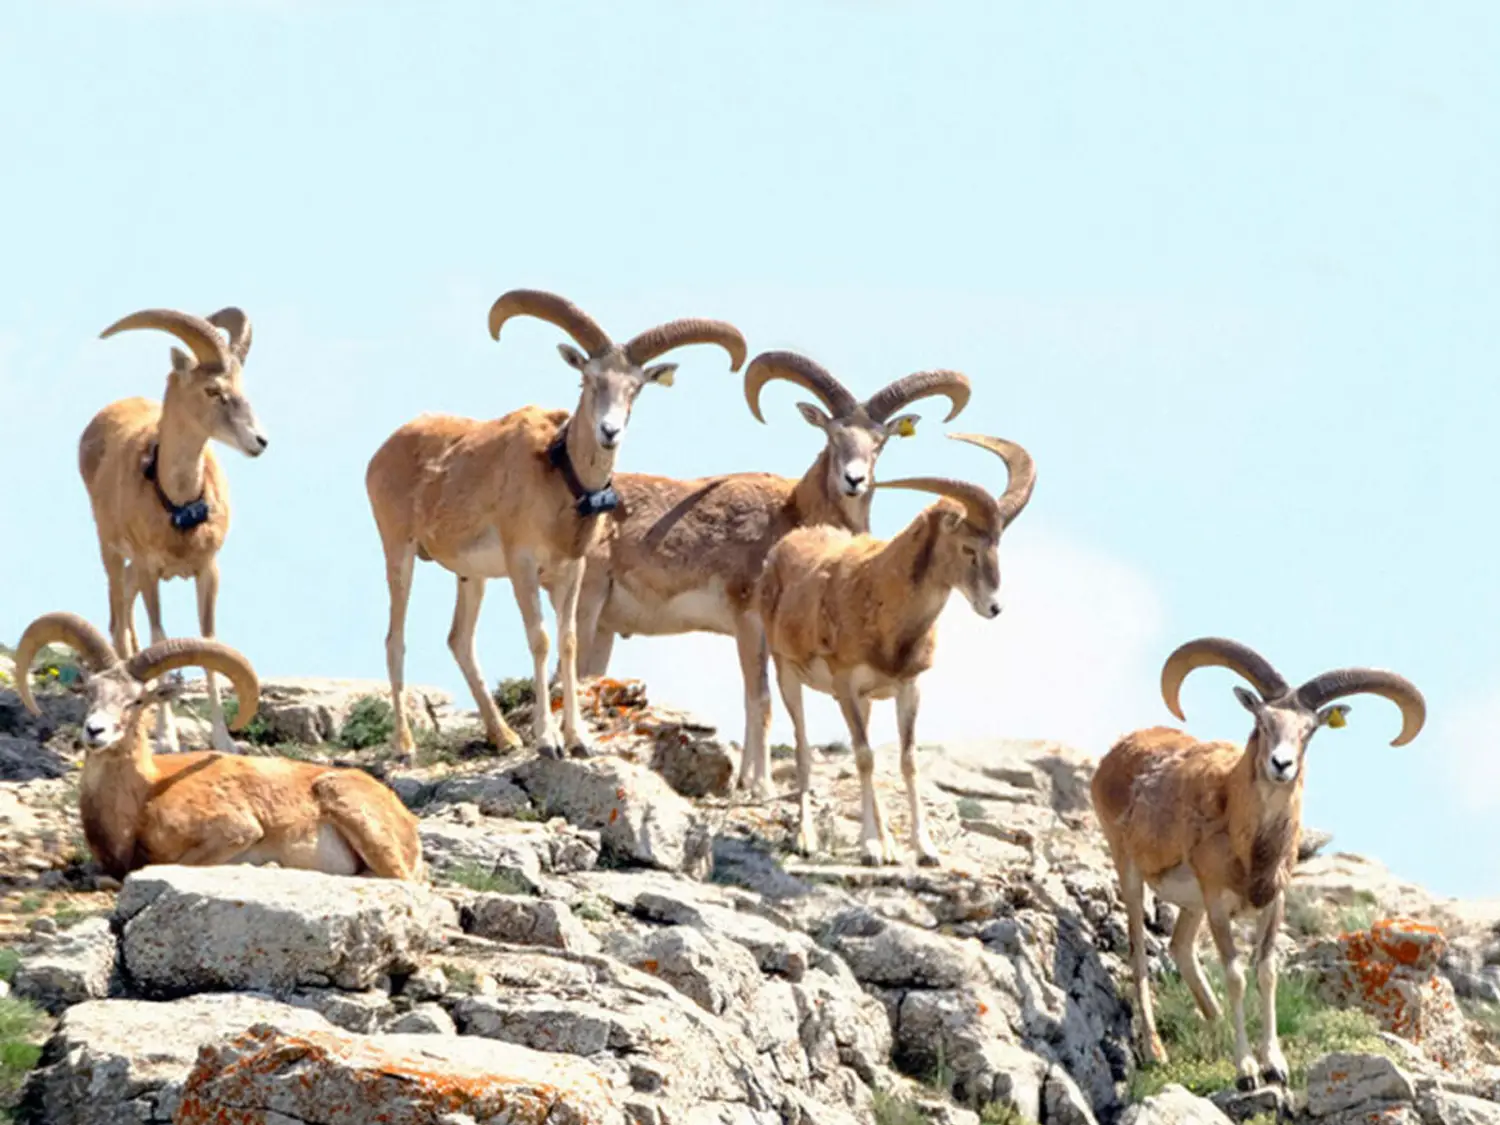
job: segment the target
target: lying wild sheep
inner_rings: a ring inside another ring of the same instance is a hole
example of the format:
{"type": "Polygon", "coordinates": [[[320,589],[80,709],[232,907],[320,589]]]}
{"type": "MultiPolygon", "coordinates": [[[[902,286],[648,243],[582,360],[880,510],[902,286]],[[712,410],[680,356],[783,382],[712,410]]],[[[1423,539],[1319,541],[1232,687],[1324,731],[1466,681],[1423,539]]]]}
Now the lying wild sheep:
{"type": "Polygon", "coordinates": [[[174,669],[192,666],[223,674],[233,683],[239,707],[234,729],[243,729],[256,714],[260,689],[253,668],[240,653],[216,641],[198,638],[166,639],[122,660],[109,640],[85,619],[69,613],[51,613],[32,621],[16,648],[16,685],[28,712],[40,713],[29,684],[31,666],[42,647],[57,643],[75,650],[82,664],[87,708],[82,731],[87,749],[80,785],[79,810],[88,845],[101,866],[116,879],[149,864],[217,865],[270,863],[340,875],[363,874],[421,882],[425,873],[416,820],[391,790],[365,772],[279,758],[251,758],[211,751],[155,755],[146,733],[151,710],[169,707],[179,688],[172,682],[152,689],[149,682],[174,669]]]}

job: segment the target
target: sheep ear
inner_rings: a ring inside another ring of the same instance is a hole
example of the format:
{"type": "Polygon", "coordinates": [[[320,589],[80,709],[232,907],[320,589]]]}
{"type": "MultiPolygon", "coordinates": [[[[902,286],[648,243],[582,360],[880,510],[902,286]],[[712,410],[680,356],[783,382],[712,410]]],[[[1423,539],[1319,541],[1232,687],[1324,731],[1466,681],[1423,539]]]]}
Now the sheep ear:
{"type": "Polygon", "coordinates": [[[817,407],[808,403],[797,403],[797,408],[807,423],[821,430],[825,430],[830,420],[829,416],[817,407]]]}
{"type": "Polygon", "coordinates": [[[1334,729],[1341,728],[1346,725],[1346,719],[1351,707],[1344,704],[1336,704],[1323,709],[1318,714],[1319,726],[1325,725],[1334,729]]]}
{"type": "Polygon", "coordinates": [[[666,363],[646,368],[643,374],[645,382],[652,383],[666,387],[673,386],[675,377],[674,373],[678,366],[676,363],[666,363]]]}
{"type": "Polygon", "coordinates": [[[915,414],[904,414],[889,420],[885,425],[885,431],[888,436],[910,437],[915,435],[917,422],[920,421],[920,416],[915,414]]]}
{"type": "Polygon", "coordinates": [[[576,348],[566,343],[560,343],[557,348],[563,359],[568,365],[581,372],[584,368],[588,361],[586,356],[576,348]]]}
{"type": "Polygon", "coordinates": [[[1243,686],[1236,686],[1232,689],[1236,697],[1243,707],[1253,715],[1258,715],[1264,704],[1257,695],[1243,686]]]}
{"type": "Polygon", "coordinates": [[[170,355],[173,374],[186,374],[194,368],[195,364],[191,356],[179,348],[174,346],[170,350],[170,355]]]}

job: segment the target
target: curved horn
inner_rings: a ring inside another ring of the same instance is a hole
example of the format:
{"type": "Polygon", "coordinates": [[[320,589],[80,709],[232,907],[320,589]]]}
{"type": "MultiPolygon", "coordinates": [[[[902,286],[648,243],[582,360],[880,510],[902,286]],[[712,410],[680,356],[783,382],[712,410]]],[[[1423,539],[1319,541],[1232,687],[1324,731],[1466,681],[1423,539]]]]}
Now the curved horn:
{"type": "Polygon", "coordinates": [[[207,318],[209,323],[226,331],[229,337],[229,346],[232,353],[243,364],[250,349],[253,335],[251,323],[247,314],[237,307],[230,306],[217,311],[207,318]]]}
{"type": "Polygon", "coordinates": [[[996,500],[1004,526],[1009,526],[1026,506],[1031,498],[1036,479],[1035,463],[1029,453],[1019,444],[1004,439],[974,434],[949,434],[950,438],[979,446],[999,456],[1007,464],[1008,482],[1005,492],[996,500]]]}
{"type": "Polygon", "coordinates": [[[509,291],[497,299],[492,306],[488,318],[489,331],[493,339],[498,340],[502,326],[513,317],[521,315],[534,317],[552,324],[568,333],[592,358],[600,356],[613,346],[610,338],[596,322],[573,303],[555,294],[537,290],[518,289],[509,291]]]}
{"type": "Polygon", "coordinates": [[[917,477],[877,483],[873,487],[880,489],[903,489],[929,492],[955,500],[964,506],[968,521],[997,536],[1005,525],[997,503],[987,490],[976,484],[949,478],[929,477],[917,477]]]}
{"type": "Polygon", "coordinates": [[[172,334],[188,347],[200,365],[216,365],[228,369],[231,353],[225,339],[211,323],[196,315],[168,309],[149,309],[134,313],[117,321],[102,332],[100,338],[107,338],[119,332],[137,329],[158,329],[172,334]]]}
{"type": "Polygon", "coordinates": [[[237,731],[244,730],[258,709],[259,691],[258,678],[248,660],[236,650],[220,642],[201,638],[175,638],[162,641],[139,652],[125,665],[130,675],[144,683],[175,669],[186,667],[197,667],[226,676],[234,686],[238,705],[236,717],[230,729],[237,731]]]}
{"type": "Polygon", "coordinates": [[[89,672],[96,673],[113,666],[119,662],[119,658],[108,638],[92,624],[76,614],[65,612],[52,612],[37,618],[27,628],[17,646],[15,660],[17,692],[28,712],[35,715],[40,713],[30,687],[30,668],[40,650],[50,644],[63,644],[76,652],[89,672]]]}
{"type": "Polygon", "coordinates": [[[759,403],[762,388],[770,381],[784,379],[802,387],[819,398],[832,416],[837,418],[850,416],[858,407],[858,401],[831,373],[814,361],[797,353],[785,351],[768,351],[760,354],[750,363],[744,378],[744,394],[751,413],[760,422],[765,423],[759,403]]]}
{"type": "Polygon", "coordinates": [[[1288,693],[1289,687],[1284,679],[1265,658],[1244,644],[1224,638],[1206,637],[1186,642],[1169,655],[1163,667],[1161,678],[1162,697],[1170,711],[1180,720],[1186,720],[1179,699],[1180,688],[1187,675],[1196,668],[1208,666],[1224,667],[1235,671],[1252,685],[1265,701],[1276,699],[1288,693]]]}
{"type": "Polygon", "coordinates": [[[939,369],[914,373],[892,382],[870,397],[864,407],[872,420],[882,424],[900,408],[925,397],[944,395],[950,400],[951,408],[944,422],[950,421],[962,411],[969,401],[971,390],[968,378],[957,371],[939,369]]]}
{"type": "Polygon", "coordinates": [[[731,371],[738,371],[744,363],[748,347],[740,331],[728,322],[698,318],[688,318],[671,321],[638,334],[625,344],[624,351],[631,363],[640,366],[672,349],[692,344],[718,344],[729,353],[731,371]]]}
{"type": "Polygon", "coordinates": [[[1369,668],[1348,668],[1327,672],[1310,680],[1297,689],[1298,700],[1309,709],[1316,709],[1337,698],[1364,693],[1379,695],[1393,702],[1400,708],[1403,720],[1402,731],[1390,745],[1399,746],[1409,742],[1418,734],[1425,722],[1426,707],[1423,695],[1410,681],[1393,672],[1369,668]]]}

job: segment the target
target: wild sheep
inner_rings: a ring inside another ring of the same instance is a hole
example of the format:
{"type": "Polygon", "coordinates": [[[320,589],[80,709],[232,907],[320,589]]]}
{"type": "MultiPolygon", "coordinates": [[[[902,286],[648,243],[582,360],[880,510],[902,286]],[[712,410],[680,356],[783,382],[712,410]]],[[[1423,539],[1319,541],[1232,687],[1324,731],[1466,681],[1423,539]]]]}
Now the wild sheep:
{"type": "MultiPolygon", "coordinates": [[[[257,458],[269,445],[243,389],[242,371],[253,338],[249,319],[239,308],[227,307],[206,318],[173,310],[149,309],[126,316],[101,332],[101,339],[134,329],[159,329],[178,337],[192,354],[171,348],[171,370],[162,402],[137,397],[115,402],[97,413],[84,430],[79,445],[79,469],[90,499],[108,584],[110,631],[115,648],[127,657],[139,650],[132,617],[137,593],[145,602],[153,645],[164,639],[158,585],[163,580],[191,577],[195,582],[201,635],[213,638],[219,577],[217,557],[229,530],[230,510],[227,479],[208,443],[215,439],[257,458]]],[[[233,749],[213,673],[207,676],[213,746],[222,751],[233,749]]],[[[169,751],[178,748],[177,732],[169,708],[160,708],[157,733],[169,751]]]]}
{"type": "Polygon", "coordinates": [[[1002,439],[968,434],[947,436],[988,449],[1005,461],[1010,476],[1006,490],[998,499],[976,484],[941,478],[915,478],[879,483],[876,488],[927,490],[945,498],[922,512],[890,541],[827,526],[797,529],[784,537],[770,552],[757,589],[758,602],[783,699],[795,727],[800,823],[797,846],[805,855],[818,848],[810,798],[811,752],[807,742],[801,693],[804,686],[834,696],[847,723],[860,777],[862,804],[861,851],[865,864],[898,862],[875,792],[867,727],[871,700],[895,697],[901,750],[901,764],[910,810],[912,846],[923,866],[940,861],[926,827],[918,789],[915,755],[915,724],[919,702],[918,677],[934,663],[937,619],[954,588],[961,590],[979,616],[994,619],[1000,612],[999,537],[1027,505],[1035,483],[1034,462],[1021,446],[1002,439]]]}
{"type": "Polygon", "coordinates": [[[1237,699],[1255,718],[1247,744],[1200,741],[1174,728],[1156,727],[1126,735],[1102,758],[1092,781],[1092,802],[1114,860],[1127,910],[1140,1051],[1144,1061],[1165,1062],[1166,1055],[1157,1032],[1149,988],[1144,929],[1144,885],[1180,910],[1169,945],[1173,958],[1206,1020],[1217,1021],[1221,1010],[1203,975],[1194,946],[1205,916],[1222,962],[1234,1025],[1237,1074],[1240,1088],[1254,1088],[1258,1078],[1285,1084],[1289,1072],[1277,1038],[1275,1011],[1276,973],[1275,945],[1284,911],[1284,894],[1298,855],[1306,748],[1321,726],[1343,727],[1349,708],[1332,700],[1362,692],[1383,696],[1401,707],[1403,726],[1392,746],[1411,742],[1425,722],[1425,701],[1414,684],[1390,672],[1359,667],[1324,673],[1293,689],[1263,657],[1238,641],[1202,637],[1184,644],[1168,657],[1161,675],[1161,692],[1169,710],[1182,720],[1179,693],[1183,680],[1195,667],[1220,666],[1237,672],[1256,689],[1233,688],[1237,699]],[[1243,1007],[1245,979],[1235,948],[1231,919],[1248,909],[1258,911],[1254,963],[1259,985],[1263,1024],[1256,1062],[1248,1046],[1243,1007]]]}
{"type": "Polygon", "coordinates": [[[771,351],[757,356],[745,371],[744,393],[752,415],[764,424],[759,397],[768,381],[787,380],[813,393],[829,413],[805,402],[797,405],[805,421],[825,434],[825,447],[799,481],[766,473],[737,473],[687,481],[625,472],[614,479],[621,503],[608,530],[589,555],[578,608],[581,675],[604,675],[615,635],[667,635],[703,631],[735,636],[745,695],[746,722],[738,784],[767,795],[767,737],[771,719],[768,666],[762,626],[753,606],[755,584],[771,546],[794,527],[826,524],[855,533],[868,531],[875,464],[892,433],[911,434],[918,416],[895,412],[922,397],[947,396],[950,421],[967,405],[971,386],[961,373],[943,370],[919,372],[896,380],[861,403],[828,371],[803,355],[771,351]]]}
{"type": "Polygon", "coordinates": [[[16,685],[24,705],[33,714],[40,713],[29,684],[31,664],[44,645],[61,644],[75,650],[85,671],[83,687],[88,705],[82,732],[87,750],[80,785],[79,809],[88,845],[102,867],[116,879],[149,864],[215,865],[276,863],[284,867],[422,881],[424,869],[416,820],[390,789],[362,771],[277,758],[252,758],[210,751],[154,755],[146,732],[151,710],[168,707],[178,688],[171,682],[152,689],[150,681],[174,669],[193,666],[225,675],[234,686],[239,706],[234,727],[242,730],[257,712],[259,680],[245,657],[226,645],[199,637],[164,640],[123,660],[108,639],[85,619],[70,613],[51,613],[32,621],[16,648],[16,685]]]}
{"type": "Polygon", "coordinates": [[[554,294],[516,289],[501,296],[489,312],[489,331],[497,341],[503,324],[516,315],[534,316],[565,330],[586,352],[559,344],[563,360],[581,374],[582,389],[574,414],[529,405],[493,421],[425,414],[399,428],[372,457],[366,475],[367,490],[384,549],[391,604],[387,651],[398,751],[409,754],[413,746],[403,695],[405,619],[415,558],[434,561],[457,575],[458,595],[449,644],[479,708],[489,740],[497,746],[516,748],[521,741],[503,718],[486,688],[475,650],[474,634],[487,579],[510,577],[524,623],[535,668],[534,738],[542,752],[556,756],[564,748],[588,750],[577,701],[576,610],[585,555],[601,530],[600,517],[619,502],[613,486],[614,463],[636,396],[648,382],[670,387],[676,364],[645,365],[671,349],[695,343],[715,343],[728,351],[733,371],[745,362],[746,344],[737,329],[719,320],[685,319],[662,324],[618,346],[580,308],[554,294]],[[562,734],[552,719],[545,670],[549,642],[541,617],[540,582],[544,570],[555,576],[562,708],[562,734]]]}

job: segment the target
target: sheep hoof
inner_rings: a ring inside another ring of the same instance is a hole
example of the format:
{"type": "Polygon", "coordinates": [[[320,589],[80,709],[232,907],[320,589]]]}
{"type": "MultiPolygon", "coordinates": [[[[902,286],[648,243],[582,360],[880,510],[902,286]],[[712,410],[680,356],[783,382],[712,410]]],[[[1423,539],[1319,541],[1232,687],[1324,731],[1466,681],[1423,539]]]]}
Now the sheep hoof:
{"type": "Polygon", "coordinates": [[[924,867],[936,867],[940,866],[940,858],[934,853],[919,853],[917,860],[918,865],[924,867]]]}
{"type": "Polygon", "coordinates": [[[1286,1088],[1289,1082],[1289,1075],[1281,1068],[1275,1065],[1270,1065],[1263,1068],[1261,1072],[1261,1078],[1264,1084],[1286,1088]]]}
{"type": "Polygon", "coordinates": [[[1254,1092],[1258,1087],[1258,1081],[1256,1075],[1242,1075],[1237,1076],[1236,1083],[1236,1088],[1242,1092],[1254,1092]]]}

